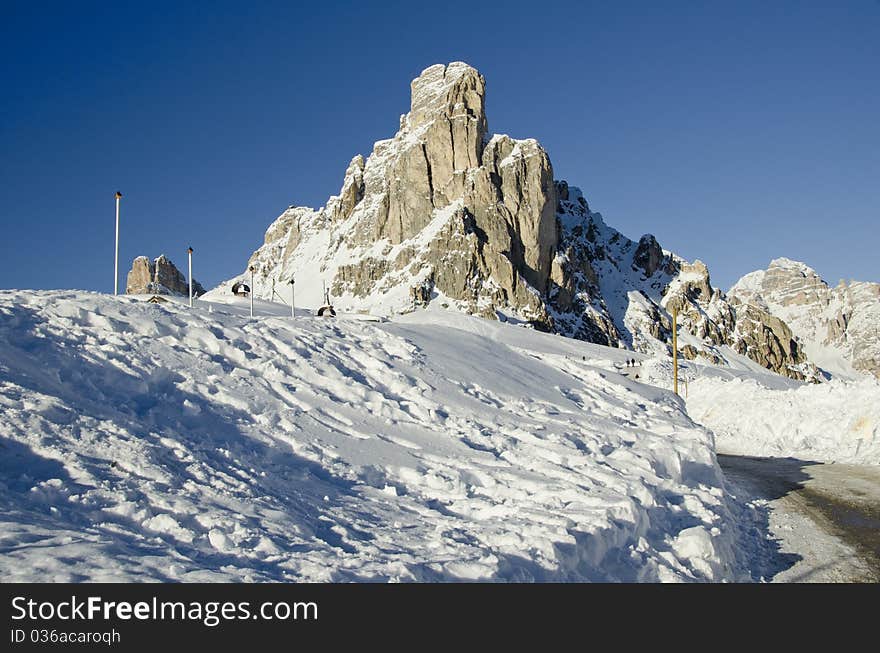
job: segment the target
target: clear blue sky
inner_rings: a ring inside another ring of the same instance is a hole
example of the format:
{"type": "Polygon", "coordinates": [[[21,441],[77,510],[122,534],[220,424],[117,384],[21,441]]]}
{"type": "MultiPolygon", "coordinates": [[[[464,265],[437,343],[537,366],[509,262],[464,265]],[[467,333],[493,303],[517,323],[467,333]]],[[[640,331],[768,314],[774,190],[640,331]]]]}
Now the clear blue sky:
{"type": "Polygon", "coordinates": [[[374,141],[392,136],[408,107],[409,81],[431,63],[465,60],[486,76],[489,131],[539,139],[549,151],[557,176],[583,188],[592,208],[630,237],[653,232],[665,248],[709,264],[714,283],[725,289],[740,275],[783,255],[808,262],[833,284],[841,277],[880,281],[880,2],[531,2],[329,2],[65,3],[4,2],[0,14],[0,207],[4,269],[0,286],[10,288],[81,288],[112,292],[114,191],[124,192],[121,267],[126,272],[133,256],[167,254],[183,268],[187,245],[195,247],[196,277],[208,287],[239,272],[271,221],[290,203],[319,206],[340,187],[345,167],[355,153],[368,154],[374,141]]]}

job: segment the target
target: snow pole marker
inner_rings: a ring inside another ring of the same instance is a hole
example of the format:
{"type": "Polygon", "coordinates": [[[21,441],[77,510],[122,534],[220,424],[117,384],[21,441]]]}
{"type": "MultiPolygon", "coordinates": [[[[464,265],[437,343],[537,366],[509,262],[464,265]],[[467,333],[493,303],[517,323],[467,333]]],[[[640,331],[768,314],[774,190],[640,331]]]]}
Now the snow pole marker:
{"type": "Polygon", "coordinates": [[[289,282],[291,289],[291,317],[294,318],[295,316],[295,278],[296,277],[292,276],[289,282]]]}
{"type": "Polygon", "coordinates": [[[673,389],[675,394],[678,395],[678,367],[677,344],[677,317],[678,311],[677,306],[674,306],[672,312],[672,331],[673,329],[672,337],[673,361],[674,383],[673,389]]]}
{"type": "Polygon", "coordinates": [[[249,268],[251,275],[251,281],[250,304],[250,317],[254,317],[254,297],[255,291],[254,278],[255,266],[251,265],[249,268]]]}
{"type": "Polygon", "coordinates": [[[123,195],[118,190],[115,194],[116,204],[116,215],[115,246],[114,282],[114,295],[118,296],[118,271],[119,249],[119,229],[120,201],[123,195]]]}
{"type": "Polygon", "coordinates": [[[193,249],[190,245],[187,250],[188,254],[188,261],[189,283],[189,305],[191,309],[193,306],[193,284],[192,263],[192,259],[193,249]]]}

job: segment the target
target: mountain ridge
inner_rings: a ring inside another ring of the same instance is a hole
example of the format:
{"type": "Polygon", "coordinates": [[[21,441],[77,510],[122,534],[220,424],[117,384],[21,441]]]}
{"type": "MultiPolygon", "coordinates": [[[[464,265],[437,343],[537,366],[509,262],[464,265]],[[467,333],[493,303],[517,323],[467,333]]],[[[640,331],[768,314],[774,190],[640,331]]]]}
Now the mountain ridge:
{"type": "Polygon", "coordinates": [[[772,260],[766,270],[757,270],[743,276],[731,288],[728,294],[739,301],[760,307],[784,320],[803,344],[809,357],[829,373],[846,376],[864,373],[880,378],[880,283],[842,280],[833,288],[812,268],[803,262],[781,257],[772,260]]]}
{"type": "MultiPolygon", "coordinates": [[[[712,286],[707,266],[699,260],[691,262],[661,247],[650,233],[634,242],[605,223],[601,214],[591,210],[580,189],[554,177],[550,157],[538,141],[490,134],[485,109],[485,78],[464,62],[430,66],[411,82],[411,110],[400,117],[400,129],[392,138],[377,141],[368,157],[352,157],[339,191],[320,208],[290,206],[268,227],[263,245],[254,252],[245,268],[253,267],[256,296],[271,299],[294,278],[297,305],[320,305],[326,286],[341,310],[391,315],[414,310],[431,303],[492,319],[527,323],[539,329],[592,342],[647,352],[670,352],[672,310],[678,311],[682,355],[722,364],[733,356],[747,356],[764,367],[798,380],[819,380],[820,372],[806,357],[801,341],[783,319],[754,302],[744,302],[712,286]]],[[[215,292],[228,292],[233,282],[250,276],[248,271],[219,285],[215,292]]]]}

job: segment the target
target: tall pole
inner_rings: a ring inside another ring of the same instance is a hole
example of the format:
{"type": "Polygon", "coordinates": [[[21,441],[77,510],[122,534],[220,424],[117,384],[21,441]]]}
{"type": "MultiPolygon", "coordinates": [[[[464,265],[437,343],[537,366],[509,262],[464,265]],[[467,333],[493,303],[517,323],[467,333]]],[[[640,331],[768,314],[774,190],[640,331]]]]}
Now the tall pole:
{"type": "Polygon", "coordinates": [[[674,378],[674,390],[675,394],[678,394],[678,367],[677,344],[677,307],[673,307],[672,315],[673,327],[673,332],[672,336],[673,340],[673,356],[674,378]]]}
{"type": "Polygon", "coordinates": [[[189,306],[192,307],[193,305],[193,286],[192,263],[192,258],[193,250],[190,246],[187,251],[188,253],[189,280],[189,306]]]}
{"type": "Polygon", "coordinates": [[[251,274],[251,281],[250,304],[250,316],[253,317],[254,315],[254,295],[255,291],[254,278],[254,274],[255,268],[253,265],[248,268],[251,274]]]}
{"type": "Polygon", "coordinates": [[[291,277],[290,281],[291,289],[291,317],[294,318],[295,316],[295,278],[291,277]]]}
{"type": "Polygon", "coordinates": [[[123,195],[118,190],[115,194],[116,204],[116,219],[115,242],[115,254],[114,277],[114,295],[118,295],[118,270],[119,248],[119,227],[120,201],[123,195]]]}

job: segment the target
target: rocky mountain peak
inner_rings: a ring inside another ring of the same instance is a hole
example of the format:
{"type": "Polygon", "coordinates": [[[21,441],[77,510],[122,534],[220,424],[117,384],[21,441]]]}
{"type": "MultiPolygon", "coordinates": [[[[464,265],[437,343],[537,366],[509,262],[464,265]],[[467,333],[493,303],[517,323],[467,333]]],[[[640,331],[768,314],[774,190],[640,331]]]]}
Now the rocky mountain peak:
{"type": "Polygon", "coordinates": [[[441,117],[448,119],[462,118],[474,121],[479,134],[485,135],[487,131],[487,122],[485,114],[485,81],[482,75],[475,69],[463,62],[453,62],[447,65],[439,64],[429,67],[411,82],[411,107],[407,124],[413,129],[441,117]]]}
{"type": "Polygon", "coordinates": [[[832,373],[848,375],[860,372],[868,372],[880,378],[880,284],[865,282],[842,283],[832,289],[813,268],[801,262],[786,258],[777,258],[772,261],[766,270],[759,270],[745,275],[728,292],[735,301],[756,306],[786,322],[795,336],[803,342],[807,357],[832,373]]]}
{"type": "MultiPolygon", "coordinates": [[[[607,345],[668,353],[671,336],[670,305],[679,310],[681,328],[694,334],[687,354],[722,361],[724,344],[787,375],[803,378],[805,372],[797,343],[785,340],[789,332],[760,311],[751,311],[738,332],[736,310],[709,282],[708,268],[698,261],[692,264],[663,250],[651,234],[635,242],[605,224],[600,214],[592,212],[579,189],[555,178],[549,155],[536,140],[489,134],[485,106],[485,81],[478,71],[462,62],[430,66],[411,81],[411,105],[394,137],[376,142],[369,157],[354,156],[345,172],[339,194],[330,197],[323,208],[289,207],[267,230],[264,243],[248,261],[257,268],[255,295],[269,299],[274,285],[295,275],[298,301],[319,306],[325,284],[341,310],[396,314],[432,304],[493,319],[512,320],[546,330],[607,345]],[[774,355],[761,357],[754,349],[772,341],[774,355]]],[[[220,292],[228,292],[238,276],[221,285],[220,292]]]]}
{"type": "MultiPolygon", "coordinates": [[[[133,261],[132,267],[127,276],[126,294],[158,294],[182,296],[189,296],[189,285],[187,280],[171,261],[168,257],[163,254],[151,261],[147,256],[138,256],[133,261]]],[[[194,296],[199,296],[207,292],[194,278],[193,283],[193,290],[194,296]]]]}
{"type": "Polygon", "coordinates": [[[663,251],[656,239],[652,234],[645,234],[639,239],[637,247],[633,257],[633,264],[644,272],[646,276],[650,277],[659,269],[664,257],[663,251]]]}
{"type": "Polygon", "coordinates": [[[772,260],[768,266],[768,270],[784,270],[784,271],[800,273],[804,276],[818,276],[815,270],[804,263],[799,261],[784,257],[780,257],[772,260]]]}

